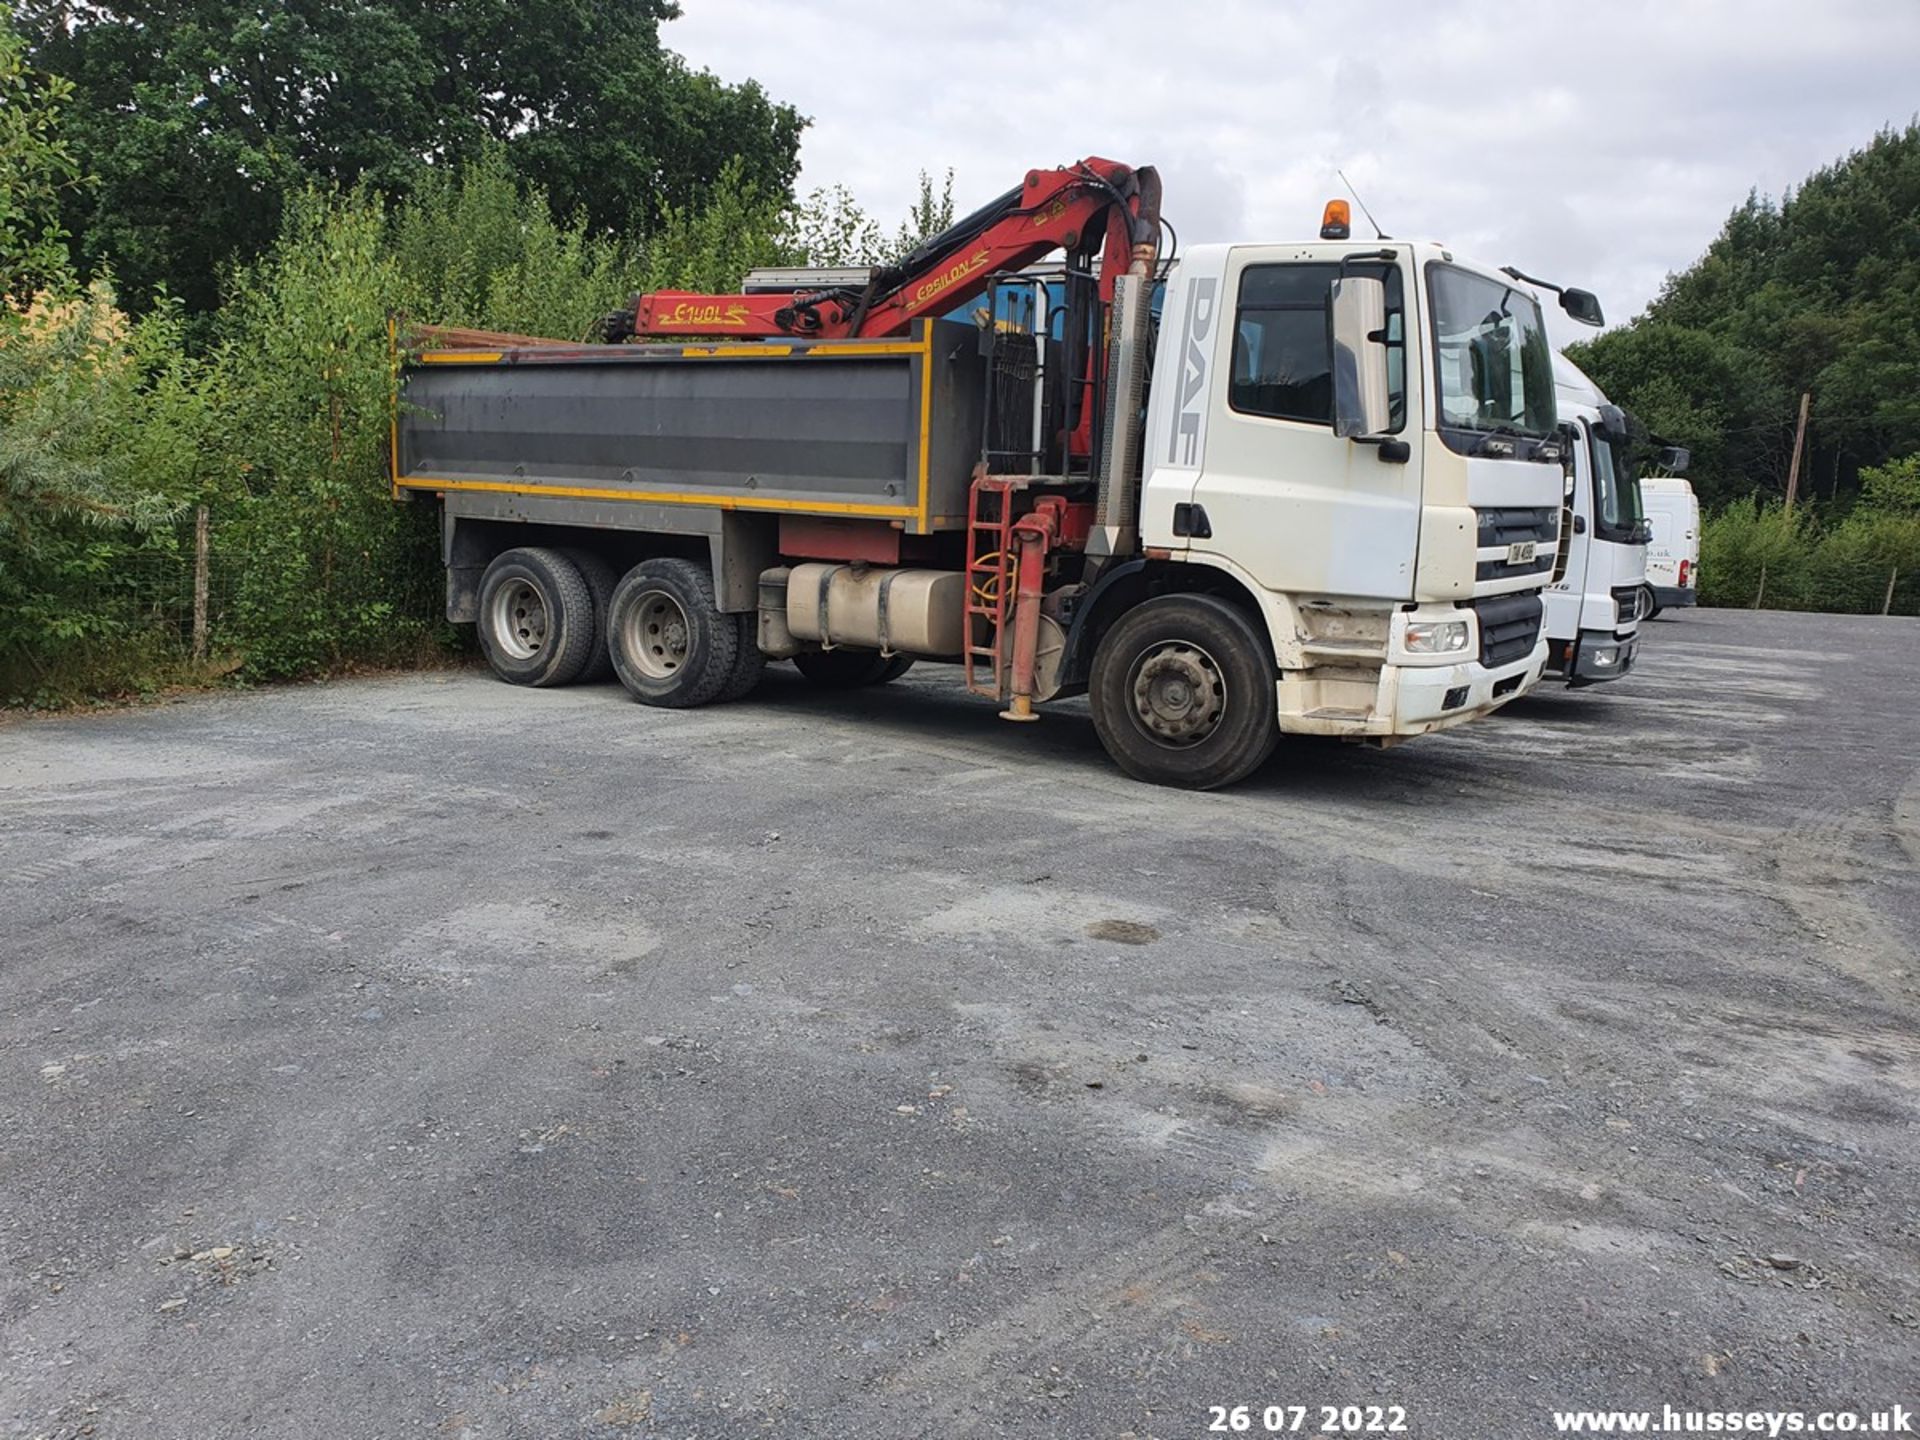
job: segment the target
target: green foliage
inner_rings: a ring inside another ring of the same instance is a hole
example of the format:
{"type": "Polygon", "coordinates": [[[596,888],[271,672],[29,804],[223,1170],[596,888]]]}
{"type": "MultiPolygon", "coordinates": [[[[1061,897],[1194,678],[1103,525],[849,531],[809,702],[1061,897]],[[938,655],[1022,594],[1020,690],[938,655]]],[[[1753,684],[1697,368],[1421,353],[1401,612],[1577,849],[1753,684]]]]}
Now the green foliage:
{"type": "Polygon", "coordinates": [[[592,232],[634,238],[650,233],[665,208],[707,209],[730,161],[756,190],[785,196],[794,178],[803,119],[752,82],[729,86],[660,48],[660,24],[677,13],[670,0],[510,5],[498,0],[358,0],[355,4],[249,5],[230,0],[171,0],[165,5],[75,6],[67,0],[17,0],[16,10],[36,64],[73,82],[70,137],[79,162],[101,178],[96,189],[66,195],[65,217],[84,265],[112,267],[136,296],[162,286],[199,312],[216,307],[220,272],[267,250],[278,230],[282,204],[309,185],[368,186],[391,198],[498,145],[518,175],[538,179],[561,216],[584,215],[592,232]]]}
{"type": "Polygon", "coordinates": [[[854,266],[880,263],[888,247],[881,228],[842,184],[813,189],[803,204],[796,207],[788,230],[797,258],[796,263],[818,266],[854,266]]]}
{"type": "Polygon", "coordinates": [[[803,263],[791,237],[792,221],[784,194],[757,187],[741,165],[729,166],[706,205],[697,209],[669,206],[655,235],[645,247],[637,289],[682,289],[708,292],[737,290],[748,270],[760,266],[803,263]]]}
{"type": "Polygon", "coordinates": [[[393,214],[391,247],[398,272],[400,307],[411,319],[576,340],[589,337],[602,315],[641,282],[637,248],[591,230],[583,216],[563,225],[555,220],[544,193],[524,185],[513,172],[503,148],[494,147],[457,173],[435,171],[393,214]]]}
{"type": "Polygon", "coordinates": [[[1699,594],[1700,603],[1712,606],[1752,606],[1758,596],[1768,608],[1807,609],[1810,562],[1817,538],[1804,507],[1789,515],[1780,504],[1768,505],[1749,499],[1733,503],[1704,522],[1701,539],[1699,594]]]}
{"type": "Polygon", "coordinates": [[[46,291],[29,310],[0,309],[0,698],[64,699],[87,691],[118,690],[152,672],[161,658],[152,612],[186,603],[184,593],[158,594],[144,581],[178,546],[173,519],[217,482],[218,376],[182,351],[178,307],[162,306],[133,322],[117,309],[104,281],[89,288],[46,291]]]}
{"type": "MultiPolygon", "coordinates": [[[[558,223],[545,191],[521,182],[497,146],[457,172],[435,173],[397,204],[367,187],[296,192],[280,236],[260,259],[233,272],[206,351],[190,351],[183,307],[166,301],[132,321],[117,309],[107,287],[67,288],[32,311],[0,313],[0,700],[56,700],[139,687],[184,673],[193,573],[192,507],[205,504],[212,518],[210,644],[219,666],[260,680],[412,659],[447,644],[435,506],[393,502],[386,482],[396,377],[388,317],[562,337],[582,336],[637,288],[735,289],[751,266],[801,261],[794,234],[809,218],[734,164],[706,209],[671,208],[645,243],[622,243],[582,216],[558,223]]],[[[906,224],[939,219],[938,206],[906,224]]]]}
{"type": "Polygon", "coordinates": [[[946,173],[940,190],[936,192],[931,176],[923,170],[918,175],[918,194],[894,239],[892,258],[897,258],[910,252],[924,241],[950,228],[956,219],[953,193],[954,172],[950,169],[946,173]]]}
{"type": "Polygon", "coordinates": [[[59,221],[61,198],[80,187],[81,168],[61,130],[62,114],[72,98],[73,85],[59,76],[37,73],[27,64],[25,48],[5,9],[0,7],[0,302],[28,300],[35,291],[60,281],[67,267],[66,234],[59,221]]]}
{"type": "Polygon", "coordinates": [[[820,266],[868,266],[895,262],[925,240],[951,226],[954,220],[953,175],[950,169],[938,193],[929,174],[920,171],[918,195],[908,214],[890,238],[843,184],[816,189],[790,213],[785,238],[795,257],[790,263],[820,266]]]}
{"type": "Polygon", "coordinates": [[[1859,507],[1861,511],[1907,517],[1920,516],[1920,453],[1881,466],[1871,467],[1862,472],[1862,489],[1859,507]]]}
{"type": "Polygon", "coordinates": [[[245,462],[245,484],[224,512],[226,540],[244,554],[227,639],[244,653],[248,674],[271,678],[333,667],[350,660],[391,660],[414,652],[436,626],[418,600],[432,589],[431,517],[424,506],[397,506],[381,484],[398,367],[390,348],[388,316],[407,294],[399,265],[389,248],[386,208],[366,190],[336,195],[309,190],[289,205],[286,232],[262,260],[237,276],[221,323],[231,392],[229,441],[245,462]]]}
{"type": "Polygon", "coordinates": [[[1737,500],[1706,520],[1701,541],[1700,600],[1706,605],[1878,614],[1885,607],[1898,614],[1920,613],[1920,461],[1911,460],[1887,468],[1875,487],[1876,503],[1863,502],[1836,523],[1825,523],[1812,507],[1802,505],[1789,515],[1780,503],[1764,504],[1752,499],[1737,500]]]}
{"type": "Polygon", "coordinates": [[[1705,502],[1785,494],[1799,395],[1812,394],[1808,449],[1802,465],[1801,497],[1821,494],[1843,501],[1858,490],[1862,470],[1920,448],[1920,124],[1879,133],[1867,147],[1818,172],[1779,203],[1752,195],[1735,211],[1703,257],[1686,272],[1670,277],[1659,299],[1633,323],[1568,352],[1613,399],[1636,413],[1657,433],[1694,449],[1691,477],[1705,502]]]}

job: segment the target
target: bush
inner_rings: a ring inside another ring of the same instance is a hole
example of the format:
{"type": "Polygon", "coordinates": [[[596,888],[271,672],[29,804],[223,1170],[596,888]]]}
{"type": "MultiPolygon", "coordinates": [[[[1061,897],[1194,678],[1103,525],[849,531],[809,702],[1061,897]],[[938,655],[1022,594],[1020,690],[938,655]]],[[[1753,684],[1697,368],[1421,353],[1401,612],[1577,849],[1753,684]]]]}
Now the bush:
{"type": "Polygon", "coordinates": [[[1885,608],[1896,614],[1920,614],[1920,457],[1910,457],[1864,471],[1862,498],[1845,517],[1826,520],[1808,505],[1788,515],[1778,503],[1763,507],[1756,501],[1735,502],[1705,521],[1701,547],[1701,604],[1800,610],[1877,614],[1885,608]]]}
{"type": "Polygon", "coordinates": [[[565,226],[555,222],[544,195],[517,182],[503,151],[495,150],[457,174],[437,173],[399,207],[392,221],[392,244],[401,307],[409,317],[427,322],[569,339],[591,339],[602,315],[640,285],[640,264],[636,253],[607,236],[590,233],[580,218],[565,226]]]}
{"type": "Polygon", "coordinates": [[[185,355],[178,309],[164,304],[134,322],[116,307],[111,288],[103,281],[88,289],[43,290],[27,308],[0,307],[0,700],[48,703],[156,683],[186,660],[186,639],[178,623],[190,610],[191,569],[182,569],[177,519],[217,483],[218,378],[209,367],[185,355]]]}
{"type": "Polygon", "coordinates": [[[1778,505],[1761,506],[1756,500],[1737,501],[1704,521],[1701,538],[1699,602],[1707,606],[1752,607],[1758,598],[1769,608],[1804,608],[1808,563],[1814,543],[1806,509],[1790,514],[1778,505]]]}
{"type": "MultiPolygon", "coordinates": [[[[139,321],[122,314],[105,284],[83,293],[69,282],[30,311],[0,309],[0,701],[57,700],[161,684],[184,671],[195,579],[193,511],[204,504],[211,516],[209,640],[221,668],[264,680],[416,658],[454,639],[444,620],[436,506],[394,502],[386,479],[398,368],[388,329],[393,314],[436,323],[564,338],[585,337],[636,288],[734,289],[752,266],[809,260],[809,239],[861,218],[845,205],[819,223],[728,171],[707,210],[668,210],[644,248],[554,217],[543,192],[520,182],[497,152],[454,174],[435,176],[395,207],[369,191],[307,191],[290,201],[277,241],[264,256],[227,277],[222,309],[191,336],[179,308],[163,299],[139,321]]],[[[928,185],[908,229],[939,223],[951,204],[928,185]]]]}
{"type": "Polygon", "coordinates": [[[295,199],[273,250],[233,279],[222,319],[221,362],[228,377],[228,435],[243,464],[244,482],[223,511],[223,550],[239,557],[234,601],[223,638],[241,652],[247,674],[265,679],[301,674],[356,661],[385,662],[415,653],[439,623],[426,604],[435,559],[427,507],[397,506],[382,483],[397,367],[389,343],[389,315],[405,295],[400,269],[387,244],[387,221],[381,201],[364,193],[333,195],[310,192],[295,199]]]}

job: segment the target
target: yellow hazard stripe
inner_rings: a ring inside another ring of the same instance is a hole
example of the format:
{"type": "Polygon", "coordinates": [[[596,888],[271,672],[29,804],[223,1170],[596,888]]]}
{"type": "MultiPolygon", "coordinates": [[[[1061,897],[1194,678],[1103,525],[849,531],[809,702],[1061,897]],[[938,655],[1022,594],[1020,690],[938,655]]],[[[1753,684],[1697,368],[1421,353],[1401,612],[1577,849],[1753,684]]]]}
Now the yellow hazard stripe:
{"type": "Polygon", "coordinates": [[[738,509],[862,516],[910,516],[916,513],[912,505],[882,505],[679,492],[658,492],[623,489],[552,486],[505,482],[457,480],[411,475],[397,481],[399,488],[425,490],[500,493],[532,497],[591,499],[706,506],[726,510],[738,509]]]}

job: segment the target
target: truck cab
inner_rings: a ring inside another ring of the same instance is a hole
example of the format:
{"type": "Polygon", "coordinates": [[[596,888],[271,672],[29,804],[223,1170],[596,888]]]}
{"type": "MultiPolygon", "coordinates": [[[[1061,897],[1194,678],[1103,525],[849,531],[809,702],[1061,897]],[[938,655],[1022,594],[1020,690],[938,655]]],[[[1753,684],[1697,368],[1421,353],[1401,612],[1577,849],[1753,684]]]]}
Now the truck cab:
{"type": "Polygon", "coordinates": [[[1572,361],[1556,353],[1555,374],[1565,445],[1564,468],[1566,495],[1560,558],[1554,582],[1545,593],[1549,670],[1576,687],[1617,678],[1631,670],[1638,649],[1638,624],[1646,602],[1645,585],[1648,532],[1641,505],[1639,485],[1629,462],[1625,417],[1572,361]]]}
{"type": "Polygon", "coordinates": [[[1465,262],[1435,243],[1321,243],[1201,246],[1185,251],[1166,288],[1144,445],[1140,539],[1149,557],[1227,574],[1258,604],[1277,659],[1279,728],[1389,743],[1486,714],[1533,687],[1547,663],[1540,592],[1553,569],[1561,514],[1561,449],[1549,342],[1535,295],[1506,275],[1465,262]],[[1342,352],[1332,315],[1357,280],[1377,306],[1358,354],[1342,352]],[[1337,364],[1354,364],[1368,415],[1340,415],[1335,396],[1337,364]]]}

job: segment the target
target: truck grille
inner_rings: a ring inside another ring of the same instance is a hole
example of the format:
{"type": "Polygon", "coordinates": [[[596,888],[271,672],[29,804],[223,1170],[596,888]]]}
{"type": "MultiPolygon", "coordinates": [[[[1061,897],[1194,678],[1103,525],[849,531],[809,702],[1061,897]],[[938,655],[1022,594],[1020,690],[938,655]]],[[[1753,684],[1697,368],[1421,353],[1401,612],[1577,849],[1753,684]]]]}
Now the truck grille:
{"type": "Polygon", "coordinates": [[[1477,509],[1477,547],[1481,550],[1497,549],[1504,552],[1513,544],[1531,541],[1536,545],[1534,560],[1509,564],[1504,555],[1479,560],[1476,565],[1476,581],[1481,582],[1536,575],[1550,578],[1556,566],[1561,511],[1554,507],[1505,507],[1477,509]]]}
{"type": "Polygon", "coordinates": [[[1617,626],[1622,629],[1639,619],[1639,606],[1641,598],[1641,587],[1633,585],[1615,587],[1609,592],[1616,606],[1617,626]]]}
{"type": "Polygon", "coordinates": [[[1524,508],[1483,508],[1476,511],[1478,526],[1478,544],[1480,548],[1505,547],[1513,543],[1530,540],[1549,546],[1557,537],[1559,512],[1558,507],[1524,508]]]}
{"type": "Polygon", "coordinates": [[[1529,656],[1537,643],[1545,607],[1537,594],[1482,598],[1473,604],[1480,621],[1480,662],[1491,669],[1529,656]]]}

